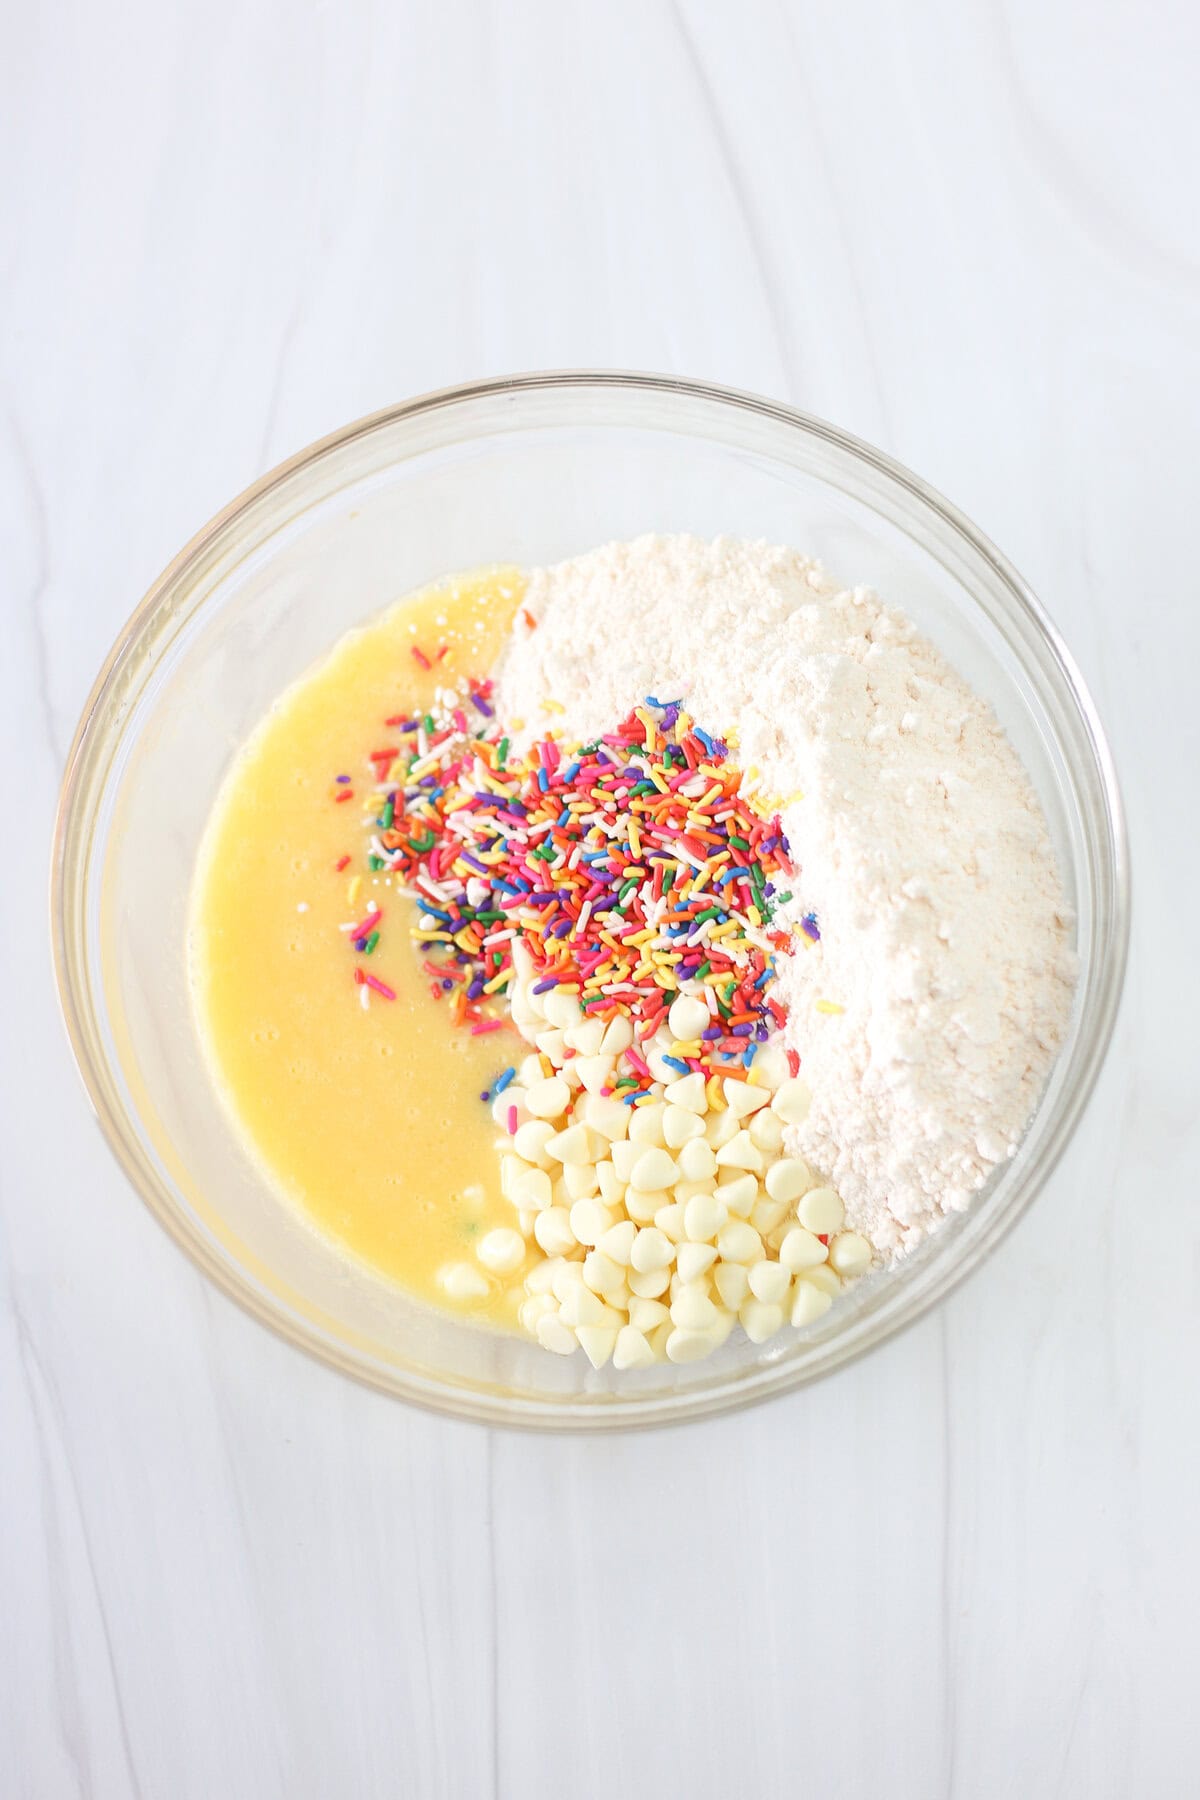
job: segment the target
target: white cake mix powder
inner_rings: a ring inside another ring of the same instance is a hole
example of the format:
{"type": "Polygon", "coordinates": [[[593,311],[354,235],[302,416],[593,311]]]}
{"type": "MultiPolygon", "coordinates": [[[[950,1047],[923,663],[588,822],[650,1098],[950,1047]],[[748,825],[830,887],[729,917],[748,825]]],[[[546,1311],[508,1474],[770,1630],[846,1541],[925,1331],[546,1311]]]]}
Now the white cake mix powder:
{"type": "Polygon", "coordinates": [[[799,870],[796,910],[816,913],[821,941],[786,958],[779,989],[789,1009],[788,1036],[814,1094],[811,1114],[788,1140],[842,1195],[850,1222],[888,1256],[912,1247],[949,1211],[961,1208],[1016,1146],[1065,1030],[1074,978],[1068,914],[1046,824],[1025,771],[990,707],[970,690],[908,620],[864,589],[840,590],[818,565],[791,550],[725,539],[646,536],[532,572],[524,609],[499,672],[499,702],[530,738],[551,723],[579,741],[613,727],[645,694],[686,698],[699,723],[714,732],[736,731],[740,764],[760,770],[763,790],[785,797],[783,820],[799,870]]]}

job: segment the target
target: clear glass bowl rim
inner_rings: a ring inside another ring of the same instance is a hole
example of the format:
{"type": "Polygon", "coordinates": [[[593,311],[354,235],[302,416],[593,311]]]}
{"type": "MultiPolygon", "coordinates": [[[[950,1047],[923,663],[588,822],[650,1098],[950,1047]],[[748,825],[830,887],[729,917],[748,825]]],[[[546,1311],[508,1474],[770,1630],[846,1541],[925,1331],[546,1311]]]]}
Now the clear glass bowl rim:
{"type": "Polygon", "coordinates": [[[54,826],[50,889],[51,941],[58,998],[76,1065],[104,1136],[135,1190],[190,1260],[246,1312],[290,1343],[353,1379],[434,1412],[493,1425],[555,1431],[643,1429],[732,1412],[806,1385],[874,1349],[921,1318],[978,1268],[1040,1193],[1080,1121],[1104,1060],[1117,1018],[1128,952],[1131,894],[1127,831],[1115,765],[1093,699],[1068,649],[1027,583],[987,536],[949,500],[894,458],[842,429],[792,406],[720,384],[638,371],[584,369],[522,373],[444,387],[370,414],[312,443],[257,479],[199,530],[155,580],[115,641],[92,686],[68,753],[54,826]],[[1043,1149],[1037,1180],[998,1215],[991,1230],[922,1285],[922,1292],[844,1349],[834,1338],[818,1368],[778,1364],[752,1389],[668,1397],[610,1409],[583,1402],[529,1402],[416,1381],[405,1371],[355,1360],[338,1345],[258,1295],[191,1233],[166,1187],[145,1167],[113,1092],[90,1020],[89,987],[77,905],[87,892],[80,876],[91,834],[79,817],[79,802],[101,760],[112,760],[111,702],[123,672],[158,629],[185,577],[268,494],[348,445],[427,413],[489,398],[575,388],[686,397],[766,418],[823,442],[898,486],[991,567],[1056,667],[1089,741],[1103,805],[1107,855],[1108,914],[1096,921],[1104,958],[1073,1080],[1062,1094],[1053,1133],[1043,1149]]]}

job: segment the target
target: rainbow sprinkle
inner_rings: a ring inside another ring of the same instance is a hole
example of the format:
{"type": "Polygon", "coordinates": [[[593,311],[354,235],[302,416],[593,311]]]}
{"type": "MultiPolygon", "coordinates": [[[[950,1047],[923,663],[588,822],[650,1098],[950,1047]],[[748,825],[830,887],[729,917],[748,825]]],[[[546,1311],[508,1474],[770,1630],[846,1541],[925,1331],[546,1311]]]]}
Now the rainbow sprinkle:
{"type": "MultiPolygon", "coordinates": [[[[667,1060],[676,1071],[749,1078],[757,1047],[784,1023],[785,1010],[772,995],[777,953],[791,942],[791,930],[772,925],[795,871],[779,817],[756,809],[723,742],[696,725],[678,701],[645,700],[612,732],[584,745],[565,747],[553,729],[519,756],[493,716],[490,683],[471,682],[465,701],[438,720],[429,714],[389,719],[398,742],[369,757],[376,775],[367,862],[417,901],[422,912],[412,934],[424,953],[433,994],[450,994],[451,1017],[478,1032],[499,1023],[487,1007],[506,997],[514,971],[514,946],[523,945],[533,963],[535,994],[559,988],[576,996],[587,1017],[631,1020],[636,1044],[625,1051],[613,1091],[632,1103],[649,1090],[654,1077],[636,1046],[654,1036],[680,990],[703,997],[711,1023],[690,1043],[671,1043],[667,1060]]],[[[376,909],[350,930],[356,950],[375,949],[382,914],[376,909]]]]}

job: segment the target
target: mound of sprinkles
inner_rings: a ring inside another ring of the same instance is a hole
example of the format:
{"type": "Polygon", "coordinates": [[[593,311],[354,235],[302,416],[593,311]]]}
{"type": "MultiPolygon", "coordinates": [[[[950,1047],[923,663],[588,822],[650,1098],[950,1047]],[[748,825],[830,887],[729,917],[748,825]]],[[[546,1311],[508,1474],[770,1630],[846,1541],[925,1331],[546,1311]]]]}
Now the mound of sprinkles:
{"type": "MultiPolygon", "coordinates": [[[[411,934],[423,951],[433,993],[449,998],[452,1016],[478,1033],[500,1027],[521,946],[528,954],[537,995],[557,988],[574,995],[588,1018],[630,1020],[634,1041],[623,1053],[611,1092],[631,1103],[650,1093],[654,1078],[640,1048],[665,1025],[671,1002],[684,992],[702,1000],[710,1021],[688,1041],[673,1041],[664,1059],[680,1074],[746,1078],[760,1045],[784,1024],[785,1010],[772,993],[776,953],[795,941],[774,917],[790,900],[795,870],[779,818],[758,809],[724,743],[697,725],[680,703],[647,696],[614,731],[581,746],[565,747],[552,730],[519,756],[493,714],[490,682],[471,682],[467,696],[434,715],[389,718],[390,742],[369,757],[375,778],[369,819],[368,866],[417,900],[422,912],[411,934]]],[[[378,907],[344,929],[358,954],[370,957],[379,940],[384,913],[378,907]]],[[[386,997],[390,991],[356,963],[355,982],[386,997]]],[[[816,936],[811,914],[795,929],[816,936]]]]}

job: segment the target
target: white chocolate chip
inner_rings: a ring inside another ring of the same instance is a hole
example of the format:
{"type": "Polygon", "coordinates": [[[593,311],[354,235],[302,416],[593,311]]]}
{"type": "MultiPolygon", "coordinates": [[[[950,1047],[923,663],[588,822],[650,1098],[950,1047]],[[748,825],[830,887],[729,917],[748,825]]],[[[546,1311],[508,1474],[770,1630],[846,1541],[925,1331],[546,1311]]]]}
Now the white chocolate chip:
{"type": "Polygon", "coordinates": [[[827,1248],[816,1235],[797,1223],[790,1228],[782,1240],[779,1251],[780,1264],[794,1274],[824,1262],[828,1256],[827,1248]]]}
{"type": "Polygon", "coordinates": [[[701,1136],[684,1143],[676,1158],[680,1174],[690,1181],[703,1180],[715,1176],[718,1164],[715,1153],[705,1138],[701,1136]]]}
{"type": "Polygon", "coordinates": [[[569,1213],[565,1207],[552,1207],[536,1215],[533,1230],[535,1241],[548,1257],[561,1256],[573,1249],[578,1241],[571,1227],[569,1213]]]}
{"type": "Polygon", "coordinates": [[[569,1085],[558,1075],[535,1081],[529,1088],[526,1099],[526,1105],[530,1114],[535,1118],[551,1120],[561,1115],[570,1100],[569,1085]]]}
{"type": "Polygon", "coordinates": [[[496,1273],[505,1274],[514,1272],[524,1260],[526,1252],[525,1242],[520,1233],[508,1227],[500,1227],[487,1232],[480,1240],[476,1249],[477,1258],[484,1267],[496,1273]]]}
{"type": "Polygon", "coordinates": [[[613,1366],[618,1370],[623,1370],[652,1365],[656,1360],[653,1349],[642,1331],[631,1323],[621,1328],[617,1334],[612,1355],[613,1366]]]}
{"type": "Polygon", "coordinates": [[[668,1024],[676,1039],[686,1042],[697,1038],[710,1025],[710,1016],[707,1005],[701,1000],[682,994],[671,1005],[668,1014],[668,1024]]]}
{"type": "MultiPolygon", "coordinates": [[[[490,1292],[490,1284],[481,1271],[469,1263],[460,1262],[443,1266],[438,1275],[439,1284],[449,1299],[459,1302],[467,1302],[485,1297],[490,1292]]],[[[511,1233],[521,1247],[521,1258],[524,1254],[524,1246],[518,1234],[511,1233]]]]}
{"type": "Polygon", "coordinates": [[[796,1284],[792,1299],[790,1321],[793,1327],[801,1328],[814,1322],[832,1307],[832,1297],[807,1279],[799,1279],[796,1284]]]}
{"type": "Polygon", "coordinates": [[[749,1288],[754,1297],[766,1303],[781,1305],[787,1296],[791,1285],[791,1274],[776,1261],[764,1259],[752,1265],[749,1271],[749,1288]]]}
{"type": "Polygon", "coordinates": [[[786,1157],[774,1163],[767,1169],[764,1185],[772,1199],[789,1204],[797,1200],[814,1186],[813,1176],[807,1164],[801,1159],[786,1157]]]}
{"type": "Polygon", "coordinates": [[[797,1208],[797,1217],[800,1223],[815,1234],[826,1235],[840,1230],[844,1220],[844,1209],[841,1199],[833,1189],[826,1187],[812,1188],[802,1197],[797,1208]]]}
{"type": "Polygon", "coordinates": [[[665,1098],[669,1104],[680,1107],[694,1114],[703,1114],[707,1109],[704,1076],[697,1071],[675,1081],[666,1089],[665,1098]]]}
{"type": "Polygon", "coordinates": [[[717,1252],[714,1245],[708,1243],[684,1242],[678,1245],[676,1255],[676,1266],[681,1280],[685,1283],[695,1282],[710,1269],[717,1259],[717,1252]]]}
{"type": "Polygon", "coordinates": [[[665,1149],[657,1146],[645,1150],[634,1165],[630,1177],[631,1185],[643,1190],[670,1188],[678,1178],[679,1168],[674,1160],[665,1149]]]}
{"type": "Polygon", "coordinates": [[[759,1259],[763,1254],[762,1241],[757,1231],[749,1224],[739,1219],[731,1219],[719,1232],[717,1238],[718,1255],[723,1262],[748,1264],[759,1259]]]}
{"type": "Polygon", "coordinates": [[[569,1215],[571,1228],[578,1242],[590,1247],[596,1245],[599,1239],[616,1221],[611,1210],[597,1199],[584,1199],[573,1203],[569,1215]]]}
{"type": "Polygon", "coordinates": [[[785,1123],[796,1125],[802,1124],[808,1114],[811,1102],[811,1093],[806,1083],[798,1078],[790,1078],[778,1088],[771,1101],[772,1108],[785,1123]]]}
{"type": "Polygon", "coordinates": [[[829,1247],[829,1262],[840,1275],[854,1277],[862,1274],[870,1266],[873,1256],[872,1246],[866,1238],[853,1230],[834,1236],[829,1247]]]}
{"type": "MultiPolygon", "coordinates": [[[[633,1269],[640,1274],[665,1269],[674,1261],[675,1247],[664,1233],[655,1226],[640,1230],[634,1241],[630,1259],[633,1269]]],[[[631,1280],[631,1290],[636,1291],[631,1280]]]]}
{"type": "Polygon", "coordinates": [[[767,1303],[752,1297],[745,1300],[739,1310],[739,1320],[749,1340],[755,1344],[761,1344],[775,1334],[783,1325],[784,1313],[782,1305],[767,1303]]]}

